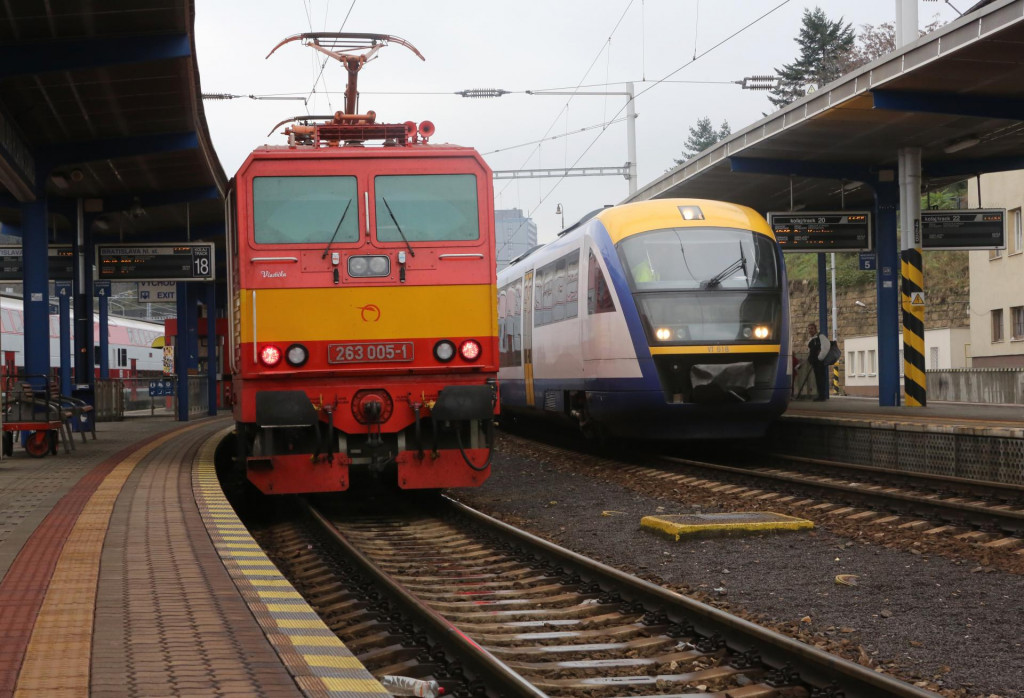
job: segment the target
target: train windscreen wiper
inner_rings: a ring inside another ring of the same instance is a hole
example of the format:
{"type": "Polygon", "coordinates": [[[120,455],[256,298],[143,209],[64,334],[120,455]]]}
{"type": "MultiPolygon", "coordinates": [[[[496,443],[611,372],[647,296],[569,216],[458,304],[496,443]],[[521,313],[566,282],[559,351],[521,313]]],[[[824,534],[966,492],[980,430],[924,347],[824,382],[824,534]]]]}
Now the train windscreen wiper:
{"type": "Polygon", "coordinates": [[[335,240],[338,233],[346,217],[351,204],[352,200],[348,199],[346,206],[334,232],[323,251],[321,259],[326,258],[331,246],[335,240]]]}
{"type": "Polygon", "coordinates": [[[386,197],[382,197],[382,201],[383,201],[394,224],[407,248],[411,256],[414,257],[415,253],[406,237],[393,213],[391,208],[387,201],[386,197]]]}
{"type": "Polygon", "coordinates": [[[717,288],[725,278],[736,271],[742,269],[748,288],[749,286],[749,279],[747,271],[745,254],[743,250],[742,242],[739,243],[740,254],[739,258],[717,274],[700,284],[702,289],[717,288]]]}

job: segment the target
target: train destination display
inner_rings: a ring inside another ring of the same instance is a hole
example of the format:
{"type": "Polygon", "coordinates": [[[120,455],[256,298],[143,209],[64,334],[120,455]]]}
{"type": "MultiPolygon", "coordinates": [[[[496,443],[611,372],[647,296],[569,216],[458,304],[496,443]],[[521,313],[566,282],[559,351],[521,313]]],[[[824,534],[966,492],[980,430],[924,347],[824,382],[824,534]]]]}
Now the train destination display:
{"type": "Polygon", "coordinates": [[[779,245],[784,252],[800,251],[805,252],[868,251],[872,249],[871,214],[866,211],[840,211],[824,212],[803,211],[799,212],[772,212],[768,214],[768,220],[779,245]]]}
{"type": "MultiPolygon", "coordinates": [[[[74,279],[74,255],[70,245],[53,245],[48,247],[48,278],[55,281],[60,280],[64,281],[74,279]]],[[[19,245],[7,246],[0,246],[0,280],[22,282],[24,269],[23,260],[23,248],[19,245]]]]}
{"type": "Polygon", "coordinates": [[[976,209],[972,210],[921,210],[922,247],[926,249],[943,250],[988,249],[1005,249],[1005,209],[976,209]]]}
{"type": "Polygon", "coordinates": [[[214,279],[214,245],[210,243],[181,243],[175,244],[125,245],[96,245],[97,279],[117,281],[205,281],[214,279]]]}

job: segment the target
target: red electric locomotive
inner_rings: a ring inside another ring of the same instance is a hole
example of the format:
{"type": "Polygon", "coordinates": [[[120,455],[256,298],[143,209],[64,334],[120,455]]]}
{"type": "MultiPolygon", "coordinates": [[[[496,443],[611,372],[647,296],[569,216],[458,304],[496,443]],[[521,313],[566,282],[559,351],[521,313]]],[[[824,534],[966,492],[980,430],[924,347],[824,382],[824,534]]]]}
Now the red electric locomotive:
{"type": "Polygon", "coordinates": [[[250,481],[266,494],[348,490],[363,475],[375,475],[406,489],[478,486],[488,477],[498,369],[492,172],[473,148],[428,143],[433,124],[377,124],[374,112],[356,114],[356,74],[368,57],[387,42],[410,45],[386,34],[317,34],[290,37],[342,61],[350,72],[345,110],[323,122],[296,124],[286,128],[288,146],[257,148],[236,174],[227,205],[231,310],[230,342],[239,458],[250,481]]]}

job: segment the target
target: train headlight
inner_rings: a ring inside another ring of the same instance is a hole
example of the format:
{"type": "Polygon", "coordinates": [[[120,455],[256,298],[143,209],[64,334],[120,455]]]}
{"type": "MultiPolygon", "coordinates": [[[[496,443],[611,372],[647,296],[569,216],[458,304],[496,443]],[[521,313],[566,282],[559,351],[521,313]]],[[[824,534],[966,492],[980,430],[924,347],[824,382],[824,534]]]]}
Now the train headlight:
{"type": "Polygon", "coordinates": [[[470,339],[463,342],[459,348],[459,352],[463,359],[467,361],[475,361],[480,355],[482,351],[480,343],[475,340],[470,339]]]}
{"type": "Polygon", "coordinates": [[[755,338],[761,340],[768,339],[770,335],[770,328],[765,325],[759,325],[754,327],[753,332],[755,338]]]}
{"type": "Polygon", "coordinates": [[[450,340],[441,340],[435,344],[433,352],[436,359],[441,362],[446,363],[452,360],[455,354],[455,346],[450,340]]]}
{"type": "Polygon", "coordinates": [[[672,332],[670,328],[660,327],[655,330],[655,337],[660,341],[669,341],[672,337],[672,332]]]}
{"type": "Polygon", "coordinates": [[[281,351],[277,346],[271,345],[266,345],[260,350],[259,357],[261,362],[268,367],[276,366],[280,361],[282,357],[281,351]]]}
{"type": "Polygon", "coordinates": [[[389,275],[390,271],[390,257],[383,255],[374,255],[372,256],[353,256],[348,258],[348,272],[351,277],[381,277],[389,275]]]}
{"type": "Polygon", "coordinates": [[[684,220],[705,220],[700,206],[689,206],[679,206],[678,208],[684,220]]]}
{"type": "Polygon", "coordinates": [[[293,344],[288,347],[285,353],[285,358],[290,365],[297,367],[304,365],[309,357],[308,351],[302,344],[293,344]]]}

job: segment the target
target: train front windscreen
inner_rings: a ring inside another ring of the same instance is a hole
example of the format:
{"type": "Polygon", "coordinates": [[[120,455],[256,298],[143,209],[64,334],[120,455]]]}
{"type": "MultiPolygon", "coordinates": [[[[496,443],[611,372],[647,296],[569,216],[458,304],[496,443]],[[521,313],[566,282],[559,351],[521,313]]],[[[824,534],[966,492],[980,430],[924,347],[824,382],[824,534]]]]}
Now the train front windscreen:
{"type": "Polygon", "coordinates": [[[618,243],[618,254],[628,275],[632,292],[651,345],[778,344],[782,325],[781,285],[776,245],[770,237],[747,230],[726,228],[688,227],[658,230],[629,237],[618,243]]]}

